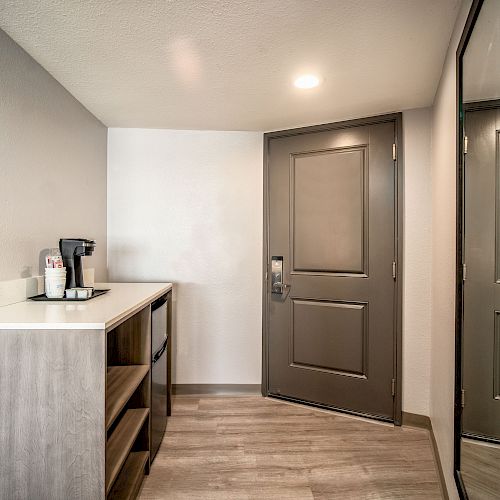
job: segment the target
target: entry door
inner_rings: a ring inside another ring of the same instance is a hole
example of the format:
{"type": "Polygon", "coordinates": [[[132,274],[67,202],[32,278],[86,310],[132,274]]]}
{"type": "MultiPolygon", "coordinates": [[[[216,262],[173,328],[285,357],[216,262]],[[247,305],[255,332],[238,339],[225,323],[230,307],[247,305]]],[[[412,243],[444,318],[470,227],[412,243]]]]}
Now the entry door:
{"type": "Polygon", "coordinates": [[[394,418],[395,353],[396,253],[395,229],[396,205],[396,166],[393,157],[396,123],[392,122],[268,138],[268,240],[269,258],[268,294],[268,393],[390,420],[394,418]],[[274,256],[274,278],[288,286],[275,285],[273,291],[271,261],[274,256]],[[283,269],[279,276],[280,257],[283,269]]]}
{"type": "Polygon", "coordinates": [[[464,434],[500,439],[500,165],[500,111],[496,109],[465,112],[465,132],[468,138],[468,150],[465,156],[464,236],[464,260],[466,267],[464,286],[463,371],[464,406],[463,411],[463,430],[464,434]]]}

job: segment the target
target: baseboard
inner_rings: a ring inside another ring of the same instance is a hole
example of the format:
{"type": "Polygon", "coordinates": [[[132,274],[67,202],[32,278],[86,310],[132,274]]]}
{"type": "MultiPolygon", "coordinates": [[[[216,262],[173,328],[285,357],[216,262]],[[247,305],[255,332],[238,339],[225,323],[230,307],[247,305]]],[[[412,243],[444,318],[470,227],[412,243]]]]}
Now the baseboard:
{"type": "Polygon", "coordinates": [[[426,429],[430,431],[432,427],[430,418],[428,416],[406,412],[402,412],[402,425],[426,429]]]}
{"type": "Polygon", "coordinates": [[[442,495],[445,500],[449,500],[449,497],[447,489],[441,461],[437,444],[433,430],[431,419],[427,416],[404,412],[402,414],[403,425],[425,429],[429,431],[433,452],[434,458],[438,472],[442,495]]]}
{"type": "Polygon", "coordinates": [[[434,452],[434,456],[438,470],[441,486],[442,493],[445,500],[449,500],[449,497],[441,461],[438,447],[432,427],[432,423],[431,425],[430,434],[432,446],[434,452]]]}
{"type": "Polygon", "coordinates": [[[261,384],[173,384],[172,391],[174,395],[229,395],[233,396],[238,395],[261,395],[261,384]]]}

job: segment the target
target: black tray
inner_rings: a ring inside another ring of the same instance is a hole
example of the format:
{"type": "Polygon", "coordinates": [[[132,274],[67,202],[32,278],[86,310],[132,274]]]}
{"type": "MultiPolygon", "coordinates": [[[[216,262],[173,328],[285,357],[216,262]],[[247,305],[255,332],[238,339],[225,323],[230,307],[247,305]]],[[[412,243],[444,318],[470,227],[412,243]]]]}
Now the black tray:
{"type": "Polygon", "coordinates": [[[109,289],[94,289],[94,292],[90,298],[65,298],[67,297],[59,298],[49,298],[44,294],[39,295],[31,297],[30,300],[37,301],[61,301],[65,302],[76,301],[85,301],[90,300],[95,297],[102,295],[109,291],[109,289]]]}

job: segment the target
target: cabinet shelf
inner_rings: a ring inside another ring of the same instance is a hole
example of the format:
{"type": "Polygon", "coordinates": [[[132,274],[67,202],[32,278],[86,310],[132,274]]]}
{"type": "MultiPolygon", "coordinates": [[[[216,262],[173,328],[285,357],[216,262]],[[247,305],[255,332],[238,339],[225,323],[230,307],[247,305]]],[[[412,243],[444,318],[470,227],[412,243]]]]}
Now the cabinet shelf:
{"type": "Polygon", "coordinates": [[[109,493],[114,482],[121,470],[137,437],[149,414],[149,409],[145,408],[127,410],[119,422],[116,428],[107,442],[106,451],[106,493],[109,493]]]}
{"type": "Polygon", "coordinates": [[[114,499],[118,500],[130,500],[136,498],[138,492],[145,472],[145,468],[149,457],[149,452],[144,451],[142,452],[131,452],[126,461],[121,472],[107,497],[108,500],[114,499]]]}
{"type": "Polygon", "coordinates": [[[149,365],[129,365],[127,366],[112,366],[108,367],[106,389],[106,416],[105,418],[106,430],[108,430],[120,412],[149,371],[149,365]]]}

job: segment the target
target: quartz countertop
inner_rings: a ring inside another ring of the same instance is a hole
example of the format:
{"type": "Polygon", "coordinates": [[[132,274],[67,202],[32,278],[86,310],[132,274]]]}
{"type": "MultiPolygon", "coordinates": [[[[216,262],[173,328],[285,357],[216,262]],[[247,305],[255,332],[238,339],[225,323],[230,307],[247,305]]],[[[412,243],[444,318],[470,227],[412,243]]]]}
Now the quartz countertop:
{"type": "Polygon", "coordinates": [[[55,302],[51,301],[44,302],[28,300],[13,304],[0,307],[0,330],[26,329],[35,330],[108,330],[119,323],[125,318],[129,317],[172,289],[172,283],[100,283],[95,285],[95,289],[111,289],[106,294],[84,301],[55,302]]]}

